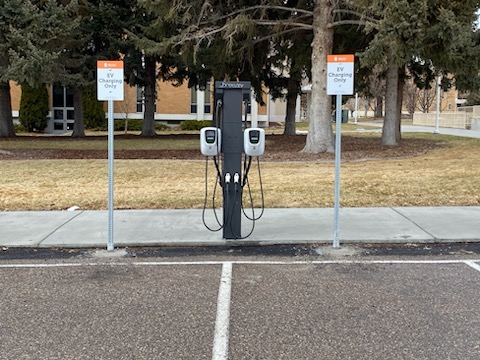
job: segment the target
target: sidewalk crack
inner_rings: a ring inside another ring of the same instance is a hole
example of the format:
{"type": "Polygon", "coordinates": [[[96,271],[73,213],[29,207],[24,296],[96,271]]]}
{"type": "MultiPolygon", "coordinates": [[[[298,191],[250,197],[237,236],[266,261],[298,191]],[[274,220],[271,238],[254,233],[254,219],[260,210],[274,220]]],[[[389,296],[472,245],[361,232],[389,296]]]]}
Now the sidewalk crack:
{"type": "Polygon", "coordinates": [[[435,240],[439,240],[438,238],[426,230],[417,223],[408,217],[397,210],[394,207],[390,207],[390,209],[391,209],[398,214],[413,224],[418,228],[430,236],[435,240]]]}
{"type": "Polygon", "coordinates": [[[70,222],[77,218],[79,215],[84,214],[82,213],[86,210],[82,210],[76,215],[66,221],[60,225],[48,234],[39,242],[37,246],[40,247],[42,243],[46,240],[61,228],[66,225],[70,222]]]}

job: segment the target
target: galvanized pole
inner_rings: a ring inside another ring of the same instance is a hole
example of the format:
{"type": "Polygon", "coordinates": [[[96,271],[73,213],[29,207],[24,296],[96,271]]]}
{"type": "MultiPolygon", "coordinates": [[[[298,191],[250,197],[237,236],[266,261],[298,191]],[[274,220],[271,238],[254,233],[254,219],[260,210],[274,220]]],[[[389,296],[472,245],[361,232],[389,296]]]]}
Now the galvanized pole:
{"type": "Polygon", "coordinates": [[[440,85],[441,77],[441,73],[439,72],[437,76],[436,97],[436,108],[435,127],[434,134],[439,134],[439,121],[440,103],[440,97],[441,83],[440,85]]]}
{"type": "Polygon", "coordinates": [[[355,115],[354,119],[355,119],[354,123],[357,124],[358,116],[358,93],[359,92],[355,93],[355,115]]]}
{"type": "Polygon", "coordinates": [[[339,237],[339,218],[340,196],[340,175],[341,153],[341,138],[342,104],[342,95],[336,95],[336,128],[335,139],[336,137],[335,146],[335,173],[334,196],[334,218],[333,241],[333,248],[340,248],[339,237]]]}
{"type": "Polygon", "coordinates": [[[108,100],[108,238],[107,251],[114,251],[114,226],[113,222],[114,194],[114,130],[113,107],[113,100],[108,100]]]}

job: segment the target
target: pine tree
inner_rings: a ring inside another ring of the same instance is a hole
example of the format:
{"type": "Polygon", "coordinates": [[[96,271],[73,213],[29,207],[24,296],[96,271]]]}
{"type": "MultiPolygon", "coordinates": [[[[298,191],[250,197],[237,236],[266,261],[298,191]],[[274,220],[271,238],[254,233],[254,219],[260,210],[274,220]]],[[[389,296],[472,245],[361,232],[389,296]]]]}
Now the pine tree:
{"type": "MultiPolygon", "coordinates": [[[[333,37],[334,7],[338,3],[328,0],[301,1],[245,1],[231,2],[209,1],[176,1],[162,0],[149,5],[150,12],[161,8],[164,16],[175,25],[178,33],[167,39],[159,39],[159,44],[153,44],[152,48],[161,51],[169,46],[179,46],[183,55],[188,58],[187,64],[207,68],[203,75],[209,72],[217,79],[250,80],[257,96],[262,93],[262,77],[260,73],[261,66],[269,67],[268,59],[271,48],[270,43],[275,36],[281,41],[281,35],[291,34],[297,31],[313,30],[313,36],[311,57],[313,89],[312,93],[311,122],[304,151],[316,153],[321,152],[333,152],[333,134],[330,121],[331,97],[326,95],[326,58],[333,50],[333,37]]],[[[291,83],[291,91],[298,91],[298,84],[291,83]]],[[[292,52],[302,50],[294,42],[292,52]]]]}
{"type": "Polygon", "coordinates": [[[63,5],[54,0],[37,1],[25,0],[0,0],[0,65],[0,137],[10,137],[15,136],[13,125],[10,89],[10,80],[23,84],[27,84],[34,87],[44,83],[50,82],[56,70],[55,64],[61,52],[63,39],[68,37],[76,23],[70,16],[75,7],[74,2],[63,5]]]}
{"type": "Polygon", "coordinates": [[[96,82],[96,62],[101,59],[116,60],[120,58],[121,42],[125,35],[125,28],[135,2],[124,0],[82,0],[78,8],[79,23],[74,32],[63,44],[64,48],[59,59],[60,68],[64,71],[56,73],[55,81],[65,86],[73,87],[73,99],[75,111],[74,116],[74,122],[73,137],[85,137],[85,124],[83,110],[83,92],[86,87],[93,86],[96,82]]]}
{"type": "MultiPolygon", "coordinates": [[[[463,61],[472,44],[473,30],[472,25],[476,18],[475,14],[479,6],[477,1],[460,1],[444,0],[435,2],[424,0],[397,0],[393,1],[381,0],[361,0],[356,3],[360,12],[370,20],[366,29],[375,35],[368,48],[362,55],[362,61],[364,65],[369,66],[376,64],[382,65],[386,73],[386,99],[385,103],[386,111],[382,136],[382,144],[391,146],[399,144],[400,136],[400,116],[406,65],[414,61],[418,61],[424,64],[431,64],[436,71],[444,71],[458,73],[464,72],[467,67],[463,61]]],[[[473,67],[478,73],[478,64],[473,67]]]]}

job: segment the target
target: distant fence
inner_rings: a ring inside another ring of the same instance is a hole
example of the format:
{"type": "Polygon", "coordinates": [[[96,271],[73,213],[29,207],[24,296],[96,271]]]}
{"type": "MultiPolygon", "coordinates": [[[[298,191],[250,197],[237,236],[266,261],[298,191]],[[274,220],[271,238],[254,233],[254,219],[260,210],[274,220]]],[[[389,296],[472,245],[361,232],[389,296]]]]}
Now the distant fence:
{"type": "MultiPolygon", "coordinates": [[[[439,127],[454,128],[467,129],[471,129],[472,123],[472,119],[480,119],[480,106],[463,106],[458,108],[456,113],[449,112],[439,113],[439,127]]],[[[415,113],[413,116],[413,124],[416,125],[431,126],[435,126],[436,117],[436,113],[415,113]]]]}
{"type": "MultiPolygon", "coordinates": [[[[463,111],[462,112],[450,113],[439,113],[439,127],[451,128],[470,129],[471,127],[471,122],[474,114],[463,111]]],[[[432,126],[436,125],[436,113],[415,113],[413,116],[413,125],[432,126]]],[[[480,114],[478,117],[480,118],[480,114]]]]}

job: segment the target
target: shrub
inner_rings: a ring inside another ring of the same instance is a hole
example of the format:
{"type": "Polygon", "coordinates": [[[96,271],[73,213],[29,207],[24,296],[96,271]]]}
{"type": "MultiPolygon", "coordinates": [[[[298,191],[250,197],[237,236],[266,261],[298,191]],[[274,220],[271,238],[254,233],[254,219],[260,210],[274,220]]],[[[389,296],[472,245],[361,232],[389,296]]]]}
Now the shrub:
{"type": "MultiPolygon", "coordinates": [[[[140,131],[142,130],[143,120],[139,119],[129,119],[128,121],[127,130],[130,131],[140,131]]],[[[114,127],[115,131],[124,131],[125,129],[126,124],[125,120],[115,120],[115,124],[114,127]]],[[[156,122],[155,125],[155,129],[158,130],[163,130],[168,129],[168,125],[161,124],[156,122]]]]}
{"type": "MultiPolygon", "coordinates": [[[[139,119],[129,119],[128,121],[127,130],[130,131],[141,131],[143,122],[143,120],[139,119]]],[[[115,131],[125,131],[126,123],[127,122],[124,119],[120,120],[115,120],[114,123],[114,127],[115,131]]]]}
{"type": "Polygon", "coordinates": [[[15,122],[14,127],[15,134],[24,133],[28,132],[27,131],[27,130],[22,124],[18,124],[16,123],[15,122]]]}
{"type": "MultiPolygon", "coordinates": [[[[127,131],[142,131],[143,119],[128,119],[127,131]]],[[[126,123],[126,119],[118,119],[114,121],[114,131],[125,131],[126,123]]],[[[170,128],[168,126],[160,123],[156,123],[155,126],[156,130],[165,130],[170,128]]],[[[108,131],[108,125],[107,120],[104,125],[95,128],[94,130],[104,131],[108,131]]]]}
{"type": "Polygon", "coordinates": [[[42,133],[48,124],[48,120],[47,116],[49,112],[48,93],[45,84],[35,89],[27,84],[21,85],[22,91],[20,104],[19,119],[22,126],[29,132],[36,131],[42,133]]]}
{"type": "Polygon", "coordinates": [[[84,88],[82,98],[83,112],[85,128],[90,129],[102,128],[107,126],[107,122],[103,106],[103,102],[97,100],[96,90],[95,86],[92,86],[84,88]]]}
{"type": "Polygon", "coordinates": [[[191,120],[186,120],[180,125],[181,130],[199,130],[204,127],[212,126],[212,121],[207,120],[203,121],[191,120]]]}

